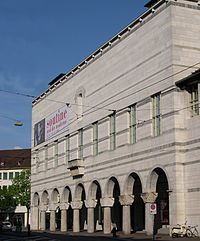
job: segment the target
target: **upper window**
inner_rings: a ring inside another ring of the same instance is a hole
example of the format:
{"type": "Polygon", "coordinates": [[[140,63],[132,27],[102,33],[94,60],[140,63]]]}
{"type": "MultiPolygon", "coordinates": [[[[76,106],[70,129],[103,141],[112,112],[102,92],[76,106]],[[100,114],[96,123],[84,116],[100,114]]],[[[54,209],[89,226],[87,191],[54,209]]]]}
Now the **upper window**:
{"type": "Polygon", "coordinates": [[[78,158],[82,159],[83,157],[83,129],[79,129],[81,130],[78,130],[78,158]]]}
{"type": "Polygon", "coordinates": [[[133,105],[129,107],[129,124],[130,140],[130,144],[132,144],[136,143],[136,129],[137,125],[136,120],[136,105],[133,105]]]}
{"type": "Polygon", "coordinates": [[[111,115],[110,116],[110,150],[114,150],[116,147],[116,112],[115,112],[111,115]]]}
{"type": "Polygon", "coordinates": [[[161,116],[160,105],[161,95],[162,94],[158,93],[152,96],[152,128],[153,136],[159,136],[161,133],[161,116]]]}
{"type": "Polygon", "coordinates": [[[93,154],[94,156],[98,154],[98,122],[94,122],[96,123],[93,123],[93,154]]]}
{"type": "Polygon", "coordinates": [[[189,90],[190,94],[190,104],[192,112],[192,116],[200,115],[199,114],[199,105],[198,90],[198,85],[197,83],[193,85],[192,85],[189,90]]]}
{"type": "Polygon", "coordinates": [[[4,172],[3,175],[3,180],[7,180],[8,174],[7,176],[7,172],[4,172]]]}
{"type": "Polygon", "coordinates": [[[12,180],[13,178],[13,172],[9,172],[9,180],[12,180]]]}

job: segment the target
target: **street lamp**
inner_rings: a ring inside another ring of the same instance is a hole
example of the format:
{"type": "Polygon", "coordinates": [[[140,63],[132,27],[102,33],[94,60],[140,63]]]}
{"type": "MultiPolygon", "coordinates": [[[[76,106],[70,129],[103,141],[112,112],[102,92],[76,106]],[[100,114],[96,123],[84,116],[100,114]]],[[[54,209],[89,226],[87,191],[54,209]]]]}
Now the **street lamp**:
{"type": "Polygon", "coordinates": [[[8,119],[14,121],[14,125],[17,126],[23,126],[23,122],[19,120],[17,120],[13,118],[0,114],[0,117],[8,119]]]}

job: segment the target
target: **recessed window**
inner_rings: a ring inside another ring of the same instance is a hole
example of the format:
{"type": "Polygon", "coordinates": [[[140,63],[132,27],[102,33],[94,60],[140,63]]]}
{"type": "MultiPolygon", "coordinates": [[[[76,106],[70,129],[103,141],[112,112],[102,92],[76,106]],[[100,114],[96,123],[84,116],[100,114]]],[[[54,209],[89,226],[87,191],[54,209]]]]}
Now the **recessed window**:
{"type": "Polygon", "coordinates": [[[116,112],[115,112],[111,115],[110,116],[110,150],[114,150],[116,147],[116,112]]]}
{"type": "Polygon", "coordinates": [[[94,156],[98,154],[98,122],[94,122],[96,123],[93,123],[93,154],[94,156]]]}
{"type": "Polygon", "coordinates": [[[196,84],[192,85],[189,89],[190,95],[190,104],[192,113],[192,117],[193,116],[199,115],[199,105],[198,90],[198,84],[196,84]]]}
{"type": "Polygon", "coordinates": [[[3,175],[3,180],[7,180],[8,177],[7,172],[4,172],[3,175]]]}
{"type": "Polygon", "coordinates": [[[133,105],[129,107],[129,124],[130,140],[130,144],[132,144],[136,143],[136,129],[137,125],[136,120],[136,105],[133,105]]]}
{"type": "Polygon", "coordinates": [[[15,172],[15,177],[18,177],[19,176],[19,172],[15,172]]]}
{"type": "Polygon", "coordinates": [[[159,136],[161,133],[161,117],[160,106],[161,94],[159,93],[152,96],[152,126],[153,136],[159,136]]]}
{"type": "Polygon", "coordinates": [[[13,172],[9,172],[9,180],[12,180],[13,178],[13,172]]]}
{"type": "Polygon", "coordinates": [[[82,159],[83,157],[83,129],[80,129],[78,132],[78,158],[82,159]]]}

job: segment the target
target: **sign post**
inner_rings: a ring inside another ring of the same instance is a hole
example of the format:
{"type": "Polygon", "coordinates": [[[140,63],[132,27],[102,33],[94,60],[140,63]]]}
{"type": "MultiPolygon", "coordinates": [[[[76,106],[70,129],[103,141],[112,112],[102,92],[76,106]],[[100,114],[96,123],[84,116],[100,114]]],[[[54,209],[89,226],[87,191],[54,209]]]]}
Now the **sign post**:
{"type": "Polygon", "coordinates": [[[155,203],[151,203],[150,206],[150,214],[153,215],[153,240],[155,240],[155,216],[157,213],[157,204],[155,203]]]}

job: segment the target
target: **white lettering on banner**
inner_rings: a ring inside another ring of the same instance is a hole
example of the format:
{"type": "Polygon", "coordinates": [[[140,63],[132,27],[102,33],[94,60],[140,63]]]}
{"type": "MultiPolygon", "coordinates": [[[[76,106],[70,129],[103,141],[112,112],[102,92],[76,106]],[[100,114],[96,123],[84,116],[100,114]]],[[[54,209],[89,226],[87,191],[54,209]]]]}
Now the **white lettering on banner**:
{"type": "Polygon", "coordinates": [[[47,140],[51,138],[56,135],[57,135],[66,130],[68,130],[68,122],[69,118],[68,113],[68,108],[69,107],[65,106],[59,109],[55,112],[48,116],[45,120],[45,140],[47,140]]]}

